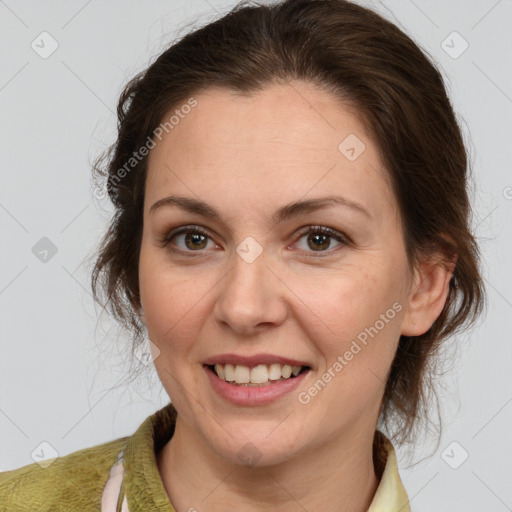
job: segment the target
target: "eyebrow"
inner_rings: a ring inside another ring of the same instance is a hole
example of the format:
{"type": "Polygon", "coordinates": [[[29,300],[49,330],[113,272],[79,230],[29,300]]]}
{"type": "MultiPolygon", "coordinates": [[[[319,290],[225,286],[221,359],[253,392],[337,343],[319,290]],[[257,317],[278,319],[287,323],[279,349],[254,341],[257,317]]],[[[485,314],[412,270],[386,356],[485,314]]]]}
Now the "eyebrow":
{"type": "MultiPolygon", "coordinates": [[[[270,218],[270,222],[277,223],[319,210],[328,208],[335,205],[339,205],[347,207],[371,219],[373,218],[372,214],[360,204],[339,196],[327,196],[324,197],[292,202],[281,207],[274,212],[270,218]]],[[[203,201],[187,197],[173,195],[157,200],[149,209],[150,214],[164,207],[175,206],[180,208],[188,212],[217,220],[222,222],[222,216],[214,207],[203,201]]]]}

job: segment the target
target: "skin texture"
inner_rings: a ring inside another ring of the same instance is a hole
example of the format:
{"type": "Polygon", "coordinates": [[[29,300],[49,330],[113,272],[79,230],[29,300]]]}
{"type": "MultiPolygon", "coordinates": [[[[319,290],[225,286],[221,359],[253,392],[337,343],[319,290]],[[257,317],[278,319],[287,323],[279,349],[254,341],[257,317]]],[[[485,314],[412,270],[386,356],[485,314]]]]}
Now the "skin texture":
{"type": "Polygon", "coordinates": [[[451,273],[435,263],[417,264],[411,273],[408,267],[397,203],[379,158],[379,151],[355,112],[312,84],[295,80],[286,84],[273,84],[248,98],[223,89],[210,89],[195,96],[197,104],[150,153],[145,194],[144,221],[139,270],[142,314],[150,339],[160,350],[154,366],[178,413],[175,435],[158,455],[158,466],[167,492],[177,512],[196,510],[221,511],[228,505],[244,511],[297,511],[301,506],[310,511],[366,511],[379,484],[372,463],[372,442],[388,372],[401,334],[420,335],[430,328],[445,303],[451,273]],[[307,361],[312,369],[298,390],[262,407],[235,406],[214,393],[202,365],[207,357],[224,353],[250,354],[269,353],[307,361]],[[306,391],[349,349],[353,340],[394,306],[395,314],[307,405],[300,402],[297,394],[306,391]],[[369,213],[368,217],[347,206],[337,205],[277,223],[270,222],[270,214],[286,203],[332,195],[341,196],[362,205],[369,213]],[[154,202],[172,194],[203,200],[221,212],[222,222],[184,211],[173,205],[149,212],[154,202]],[[164,247],[159,242],[173,228],[192,224],[208,230],[208,236],[198,249],[180,233],[164,247]],[[349,237],[346,244],[331,237],[315,242],[313,233],[297,234],[308,225],[329,227],[349,237]],[[365,143],[365,150],[352,162],[337,147],[351,133],[365,143]],[[250,264],[235,251],[248,235],[254,238],[264,251],[250,264]],[[237,454],[249,440],[261,454],[255,465],[242,462],[237,454]]]}

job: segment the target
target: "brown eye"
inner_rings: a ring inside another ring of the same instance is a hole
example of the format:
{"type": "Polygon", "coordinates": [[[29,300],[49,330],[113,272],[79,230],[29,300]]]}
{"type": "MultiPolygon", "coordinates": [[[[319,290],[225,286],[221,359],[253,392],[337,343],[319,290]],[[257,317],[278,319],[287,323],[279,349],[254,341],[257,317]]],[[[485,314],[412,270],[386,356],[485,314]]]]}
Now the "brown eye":
{"type": "MultiPolygon", "coordinates": [[[[172,245],[177,247],[176,251],[187,252],[200,252],[208,247],[208,240],[211,240],[209,234],[201,228],[197,226],[187,226],[171,231],[165,238],[162,245],[167,246],[170,242],[174,242],[172,245]]],[[[173,246],[172,250],[175,250],[173,246]]]]}
{"type": "Polygon", "coordinates": [[[341,233],[328,227],[318,226],[309,226],[300,232],[301,238],[305,238],[305,247],[300,248],[302,251],[311,253],[312,252],[322,253],[326,252],[330,253],[332,252],[327,250],[332,247],[332,240],[335,240],[340,243],[337,245],[344,246],[350,242],[347,237],[341,233]]]}
{"type": "Polygon", "coordinates": [[[307,241],[309,247],[315,249],[313,250],[320,249],[328,249],[330,245],[330,236],[322,233],[313,233],[308,236],[307,241]]]}
{"type": "Polygon", "coordinates": [[[206,236],[200,233],[192,233],[188,232],[185,236],[184,242],[187,248],[198,249],[202,249],[206,247],[205,241],[207,238],[206,236]]]}

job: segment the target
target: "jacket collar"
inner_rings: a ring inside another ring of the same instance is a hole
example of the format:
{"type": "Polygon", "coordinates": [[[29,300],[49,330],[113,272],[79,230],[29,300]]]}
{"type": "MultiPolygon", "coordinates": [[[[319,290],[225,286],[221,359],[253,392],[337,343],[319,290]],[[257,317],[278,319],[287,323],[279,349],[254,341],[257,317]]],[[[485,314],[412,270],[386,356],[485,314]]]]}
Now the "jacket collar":
{"type": "MultiPolygon", "coordinates": [[[[127,496],[130,510],[153,510],[157,512],[175,512],[170,502],[159,473],[156,460],[156,454],[167,443],[174,433],[176,414],[175,407],[170,404],[157,411],[146,419],[129,439],[124,452],[124,459],[125,475],[123,485],[123,489],[127,496]]],[[[377,474],[380,478],[380,482],[368,512],[410,512],[409,501],[398,471],[396,455],[393,445],[383,433],[377,430],[374,439],[374,461],[377,474]]]]}

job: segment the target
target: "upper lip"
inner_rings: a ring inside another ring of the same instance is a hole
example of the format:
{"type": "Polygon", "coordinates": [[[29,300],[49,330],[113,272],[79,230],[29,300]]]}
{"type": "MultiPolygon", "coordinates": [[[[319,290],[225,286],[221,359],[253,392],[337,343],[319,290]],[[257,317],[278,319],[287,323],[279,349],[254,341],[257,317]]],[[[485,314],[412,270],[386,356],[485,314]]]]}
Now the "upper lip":
{"type": "Polygon", "coordinates": [[[283,365],[311,367],[307,362],[276,355],[263,353],[249,356],[245,355],[231,354],[221,354],[207,358],[203,364],[208,365],[223,364],[244,365],[249,367],[253,367],[262,364],[273,364],[275,363],[283,365]]]}

